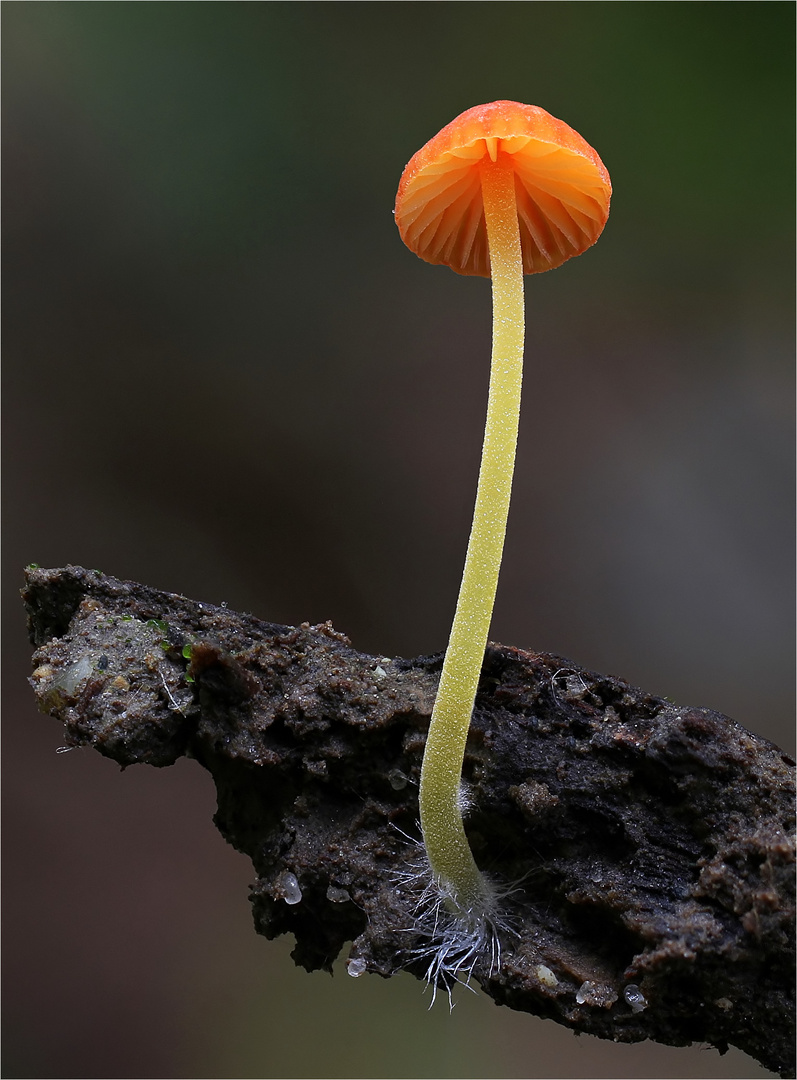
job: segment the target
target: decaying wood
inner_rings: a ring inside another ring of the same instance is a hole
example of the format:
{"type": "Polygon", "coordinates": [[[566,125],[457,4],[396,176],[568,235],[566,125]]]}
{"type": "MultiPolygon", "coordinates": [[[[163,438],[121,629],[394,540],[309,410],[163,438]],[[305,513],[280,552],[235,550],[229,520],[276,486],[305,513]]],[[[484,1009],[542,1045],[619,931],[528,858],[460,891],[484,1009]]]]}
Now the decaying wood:
{"type": "MultiPolygon", "coordinates": [[[[473,810],[466,823],[475,857],[499,886],[516,883],[505,900],[500,965],[490,955],[477,959],[471,977],[496,1001],[607,1039],[739,1047],[782,1076],[794,1076],[794,992],[793,761],[728,718],[703,708],[681,707],[564,659],[491,644],[487,651],[464,765],[473,810]]],[[[328,968],[345,946],[351,975],[367,971],[387,977],[404,968],[424,976],[426,939],[416,923],[417,788],[423,745],[443,656],[402,659],[363,655],[329,625],[285,627],[75,567],[57,570],[28,569],[24,593],[35,652],[32,684],[41,709],[65,723],[67,745],[92,745],[124,766],[140,762],[163,767],[188,754],[213,774],[218,794],[217,826],[228,841],[251,858],[257,877],[252,893],[256,929],[267,937],[295,935],[294,960],[307,969],[328,968]]]]}

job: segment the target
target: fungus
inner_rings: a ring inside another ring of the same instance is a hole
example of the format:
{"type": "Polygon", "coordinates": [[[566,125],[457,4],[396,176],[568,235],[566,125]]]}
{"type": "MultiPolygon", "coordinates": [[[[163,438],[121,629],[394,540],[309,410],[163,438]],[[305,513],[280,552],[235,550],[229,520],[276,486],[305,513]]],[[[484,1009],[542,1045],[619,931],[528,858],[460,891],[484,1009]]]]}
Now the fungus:
{"type": "Polygon", "coordinates": [[[498,101],[467,110],[446,126],[409,161],[400,179],[394,215],[403,243],[427,262],[447,265],[460,274],[492,277],[493,317],[492,356],[486,425],[474,514],[461,585],[424,753],[419,796],[421,827],[432,881],[448,912],[477,935],[485,920],[494,920],[493,890],[477,867],[464,832],[460,788],[465,746],[492,614],[508,516],[519,420],[524,336],[524,276],[554,268],[596,243],[608,216],[611,187],[608,173],[596,152],[572,128],[540,108],[510,101],[498,101]]]}

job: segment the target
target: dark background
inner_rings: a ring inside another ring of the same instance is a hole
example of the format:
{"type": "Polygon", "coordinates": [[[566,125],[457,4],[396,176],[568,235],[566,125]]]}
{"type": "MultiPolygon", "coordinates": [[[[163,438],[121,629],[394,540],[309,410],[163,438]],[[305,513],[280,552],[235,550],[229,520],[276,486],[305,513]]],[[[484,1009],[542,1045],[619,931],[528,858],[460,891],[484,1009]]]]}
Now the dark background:
{"type": "Polygon", "coordinates": [[[491,637],[508,644],[559,653],[683,703],[707,705],[792,748],[792,241],[793,5],[784,3],[101,3],[3,5],[5,300],[5,1075],[9,1077],[749,1077],[767,1075],[741,1053],[600,1043],[462,992],[452,1017],[441,1004],[430,1013],[415,980],[310,976],[292,967],[288,944],[255,937],[246,899],[252,868],[214,833],[212,782],[192,763],[123,772],[88,749],[59,755],[60,727],[34,711],[19,588],[24,564],[80,564],[287,623],[330,619],[365,652],[409,656],[443,649],[452,615],[475,489],[489,365],[490,283],[424,264],[403,248],[390,215],[402,166],[423,143],[465,107],[503,97],[540,105],[572,125],[600,152],[615,185],[611,218],[597,246],[557,271],[527,279],[527,371],[513,509],[491,637]]]}

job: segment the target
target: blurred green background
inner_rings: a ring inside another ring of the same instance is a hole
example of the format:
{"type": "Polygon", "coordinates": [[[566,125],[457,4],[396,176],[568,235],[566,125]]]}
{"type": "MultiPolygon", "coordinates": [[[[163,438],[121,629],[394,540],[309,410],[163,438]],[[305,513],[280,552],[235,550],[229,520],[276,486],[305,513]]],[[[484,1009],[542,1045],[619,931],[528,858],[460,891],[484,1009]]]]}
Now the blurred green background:
{"type": "Polygon", "coordinates": [[[683,703],[708,705],[792,749],[793,5],[786,3],[18,3],[3,5],[5,357],[5,1076],[25,1077],[748,1077],[768,1075],[743,1055],[700,1048],[624,1047],[583,1037],[463,992],[451,1017],[440,1003],[429,1013],[417,981],[336,978],[294,970],[288,944],[255,937],[246,900],[252,868],[214,833],[212,782],[192,763],[123,772],[89,750],[56,755],[63,733],[34,709],[18,589],[23,565],[77,563],[285,623],[330,619],[362,650],[409,657],[445,647],[472,509],[486,396],[490,325],[489,283],[423,264],[402,246],[390,214],[403,164],[443,125],[469,106],[503,97],[540,105],[572,125],[600,152],[615,185],[611,218],[597,247],[555,272],[527,279],[527,372],[514,500],[492,637],[507,644],[559,653],[683,703]]]}

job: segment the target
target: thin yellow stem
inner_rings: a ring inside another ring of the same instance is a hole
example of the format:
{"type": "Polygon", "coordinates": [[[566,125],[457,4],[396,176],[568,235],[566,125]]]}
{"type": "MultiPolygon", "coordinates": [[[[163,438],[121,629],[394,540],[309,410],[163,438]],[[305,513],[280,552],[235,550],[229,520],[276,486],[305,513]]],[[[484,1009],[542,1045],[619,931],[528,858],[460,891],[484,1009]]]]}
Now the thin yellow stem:
{"type": "Polygon", "coordinates": [[[458,910],[477,919],[486,895],[485,883],[475,863],[464,831],[459,794],[465,746],[492,615],[508,517],[519,421],[524,337],[524,300],[522,260],[513,170],[499,152],[496,161],[487,160],[480,168],[491,265],[493,304],[493,348],[485,435],[474,515],[460,591],[429,730],[422,767],[420,790],[421,825],[430,868],[458,910]]]}

